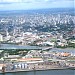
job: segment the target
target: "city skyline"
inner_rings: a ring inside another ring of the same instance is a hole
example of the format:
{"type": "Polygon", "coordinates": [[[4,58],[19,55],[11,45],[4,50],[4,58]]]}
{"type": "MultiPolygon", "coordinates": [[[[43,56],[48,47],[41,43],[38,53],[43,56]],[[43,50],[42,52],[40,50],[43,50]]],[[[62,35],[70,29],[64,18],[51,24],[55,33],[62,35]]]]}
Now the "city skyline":
{"type": "Polygon", "coordinates": [[[62,1],[58,0],[0,0],[0,10],[22,10],[35,9],[49,8],[71,8],[75,7],[74,5],[75,1],[75,0],[60,0],[62,1]]]}

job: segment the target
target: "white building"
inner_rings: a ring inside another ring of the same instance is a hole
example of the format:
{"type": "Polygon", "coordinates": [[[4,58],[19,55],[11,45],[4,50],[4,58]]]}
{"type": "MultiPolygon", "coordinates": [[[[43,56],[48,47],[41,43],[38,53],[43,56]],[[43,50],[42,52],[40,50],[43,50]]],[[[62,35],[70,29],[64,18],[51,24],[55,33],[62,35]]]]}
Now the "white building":
{"type": "Polygon", "coordinates": [[[3,37],[0,33],[0,41],[3,41],[3,37]]]}

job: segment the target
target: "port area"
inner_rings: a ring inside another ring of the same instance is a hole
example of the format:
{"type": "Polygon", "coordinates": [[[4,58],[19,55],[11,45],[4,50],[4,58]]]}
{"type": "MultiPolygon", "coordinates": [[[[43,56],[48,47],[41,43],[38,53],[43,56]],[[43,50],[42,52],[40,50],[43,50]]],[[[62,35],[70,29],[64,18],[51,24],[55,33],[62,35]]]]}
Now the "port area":
{"type": "Polygon", "coordinates": [[[6,70],[3,72],[1,69],[0,73],[12,73],[21,72],[26,72],[35,71],[39,71],[52,70],[64,70],[68,69],[75,70],[75,68],[69,67],[65,67],[55,66],[49,65],[45,65],[43,66],[33,67],[25,68],[27,69],[23,68],[25,69],[18,68],[20,69],[8,70],[6,70]]]}

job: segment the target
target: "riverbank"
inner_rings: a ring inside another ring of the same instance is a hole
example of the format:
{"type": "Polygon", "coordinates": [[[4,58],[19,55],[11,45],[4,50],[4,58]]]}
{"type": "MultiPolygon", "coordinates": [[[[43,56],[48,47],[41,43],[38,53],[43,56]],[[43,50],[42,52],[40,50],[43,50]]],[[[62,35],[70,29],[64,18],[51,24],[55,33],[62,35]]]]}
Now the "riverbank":
{"type": "Polygon", "coordinates": [[[49,68],[45,68],[35,69],[26,69],[14,70],[6,71],[4,72],[0,71],[0,73],[12,73],[23,72],[27,72],[36,71],[40,71],[53,70],[67,70],[67,69],[71,70],[75,70],[75,68],[63,67],[59,68],[61,67],[58,68],[53,67],[49,68]]]}

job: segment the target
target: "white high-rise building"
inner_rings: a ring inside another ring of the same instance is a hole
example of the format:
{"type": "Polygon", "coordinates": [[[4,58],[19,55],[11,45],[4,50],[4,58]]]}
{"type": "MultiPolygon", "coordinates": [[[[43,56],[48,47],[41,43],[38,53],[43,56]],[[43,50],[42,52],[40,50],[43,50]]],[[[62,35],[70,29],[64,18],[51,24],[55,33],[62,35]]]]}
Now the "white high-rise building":
{"type": "Polygon", "coordinates": [[[0,33],[0,41],[3,41],[3,37],[0,33]]]}

